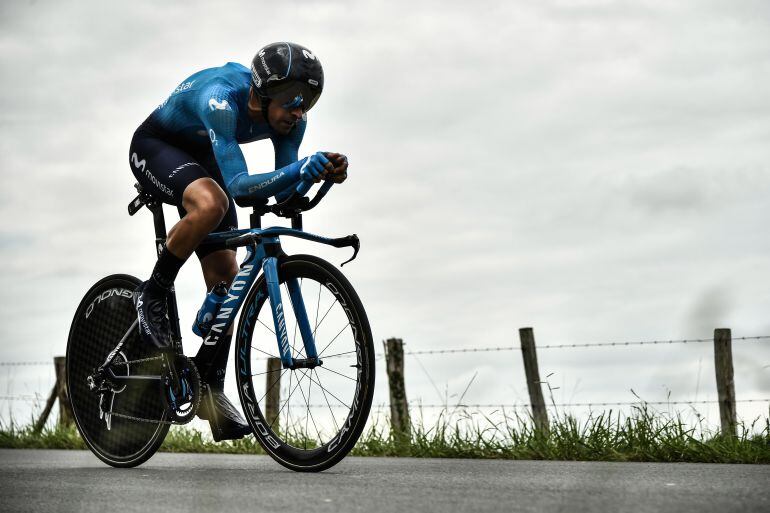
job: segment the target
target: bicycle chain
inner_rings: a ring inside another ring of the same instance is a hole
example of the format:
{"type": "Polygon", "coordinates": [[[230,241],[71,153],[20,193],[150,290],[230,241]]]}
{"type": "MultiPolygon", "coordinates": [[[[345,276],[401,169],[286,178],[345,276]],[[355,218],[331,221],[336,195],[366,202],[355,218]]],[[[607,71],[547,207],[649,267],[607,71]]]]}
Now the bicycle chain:
{"type": "Polygon", "coordinates": [[[113,412],[112,411],[109,415],[134,421],[156,424],[173,425],[183,425],[183,424],[170,421],[164,421],[159,419],[155,420],[132,416],[130,415],[113,412]]]}
{"type": "Polygon", "coordinates": [[[150,361],[162,360],[164,356],[158,356],[154,357],[150,357],[141,359],[133,360],[129,360],[122,362],[117,362],[113,360],[109,365],[125,365],[142,363],[150,361]]]}

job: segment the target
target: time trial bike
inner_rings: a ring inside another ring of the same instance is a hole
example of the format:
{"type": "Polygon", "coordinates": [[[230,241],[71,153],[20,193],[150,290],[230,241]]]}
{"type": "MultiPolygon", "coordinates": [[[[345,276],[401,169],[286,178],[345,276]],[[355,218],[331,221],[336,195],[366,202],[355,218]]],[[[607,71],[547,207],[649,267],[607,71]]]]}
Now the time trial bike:
{"type": "MultiPolygon", "coordinates": [[[[271,204],[264,201],[238,204],[253,208],[248,229],[212,233],[201,243],[218,248],[245,248],[246,255],[217,310],[208,317],[202,344],[218,346],[240,312],[235,332],[234,365],[238,393],[245,416],[263,450],[279,463],[295,471],[321,471],[338,463],[353,448],[366,424],[374,392],[375,358],[371,331],[363,305],[350,283],[334,265],[313,255],[288,255],[282,250],[280,237],[294,237],[339,248],[352,247],[354,254],[346,263],[355,259],[361,246],[356,235],[328,239],[302,230],[302,213],[315,207],[334,184],[326,180],[311,201],[306,195],[312,183],[302,182],[288,199],[271,204]],[[261,228],[262,215],[271,213],[291,220],[291,227],[261,228]]],[[[71,326],[67,348],[67,385],[77,428],[91,451],[109,465],[129,468],[143,463],[157,451],[172,425],[187,423],[195,417],[202,398],[208,398],[194,362],[183,354],[175,290],[167,296],[172,351],[161,352],[141,342],[134,299],[139,278],[117,273],[95,283],[82,299],[71,326]]],[[[161,251],[167,235],[162,204],[135,184],[139,194],[128,206],[130,216],[145,206],[153,213],[157,253],[161,251]]]]}

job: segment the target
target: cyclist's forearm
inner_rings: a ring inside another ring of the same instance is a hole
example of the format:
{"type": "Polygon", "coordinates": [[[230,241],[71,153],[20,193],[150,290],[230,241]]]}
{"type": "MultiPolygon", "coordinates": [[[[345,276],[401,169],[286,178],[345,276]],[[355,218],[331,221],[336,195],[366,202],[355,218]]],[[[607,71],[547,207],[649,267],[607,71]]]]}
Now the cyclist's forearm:
{"type": "Polygon", "coordinates": [[[233,178],[227,185],[228,190],[233,197],[238,198],[256,198],[266,199],[288,188],[297,183],[300,179],[300,169],[303,161],[297,161],[272,172],[250,175],[245,172],[240,173],[233,178]]]}

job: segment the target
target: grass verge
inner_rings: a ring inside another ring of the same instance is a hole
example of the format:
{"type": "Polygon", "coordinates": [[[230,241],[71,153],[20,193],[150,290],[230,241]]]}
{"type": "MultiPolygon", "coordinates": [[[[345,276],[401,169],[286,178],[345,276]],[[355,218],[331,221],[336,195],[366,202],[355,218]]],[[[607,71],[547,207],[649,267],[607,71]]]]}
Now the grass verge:
{"type": "Polygon", "coordinates": [[[382,430],[372,429],[362,437],[352,454],[367,456],[395,456],[502,459],[664,462],[733,463],[770,463],[770,422],[765,418],[763,427],[737,425],[738,436],[723,436],[703,430],[701,426],[687,426],[678,415],[672,418],[637,406],[628,418],[611,411],[592,415],[583,422],[569,415],[559,416],[551,420],[548,434],[535,430],[530,418],[506,415],[503,420],[494,420],[480,413],[473,414],[463,413],[464,422],[440,420],[430,429],[413,425],[411,436],[399,438],[382,430]]]}
{"type": "MultiPolygon", "coordinates": [[[[738,436],[721,436],[698,427],[686,425],[679,416],[669,417],[640,405],[627,417],[611,411],[592,415],[584,422],[566,414],[552,419],[549,433],[535,430],[529,418],[514,415],[495,420],[478,412],[464,412],[440,417],[434,426],[427,428],[419,424],[412,427],[411,436],[400,436],[391,432],[387,427],[373,427],[364,433],[351,454],[358,456],[385,456],[451,458],[669,462],[770,464],[770,421],[764,418],[764,425],[738,425],[738,436]]],[[[85,445],[75,428],[51,428],[35,434],[32,427],[0,426],[0,448],[86,449],[85,445]]],[[[209,437],[196,430],[183,427],[173,427],[160,450],[170,452],[264,454],[254,437],[236,441],[215,443],[209,437]]]]}

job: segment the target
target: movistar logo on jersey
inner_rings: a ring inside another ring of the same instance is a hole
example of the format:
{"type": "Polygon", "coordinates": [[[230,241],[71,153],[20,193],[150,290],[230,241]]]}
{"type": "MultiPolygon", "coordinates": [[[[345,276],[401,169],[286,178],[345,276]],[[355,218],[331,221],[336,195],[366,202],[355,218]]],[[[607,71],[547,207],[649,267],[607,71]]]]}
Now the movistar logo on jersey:
{"type": "Polygon", "coordinates": [[[210,110],[214,111],[215,110],[231,110],[231,109],[227,100],[218,101],[216,98],[211,98],[208,103],[210,110]]]}
{"type": "Polygon", "coordinates": [[[195,80],[193,80],[181,84],[173,91],[172,95],[176,94],[180,92],[185,91],[191,88],[195,80]]]}

